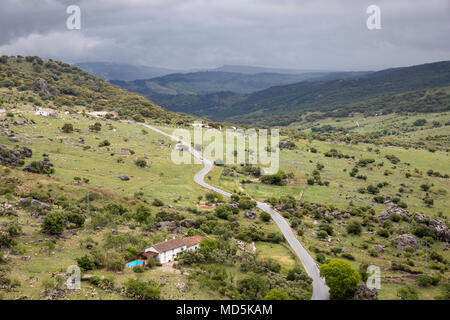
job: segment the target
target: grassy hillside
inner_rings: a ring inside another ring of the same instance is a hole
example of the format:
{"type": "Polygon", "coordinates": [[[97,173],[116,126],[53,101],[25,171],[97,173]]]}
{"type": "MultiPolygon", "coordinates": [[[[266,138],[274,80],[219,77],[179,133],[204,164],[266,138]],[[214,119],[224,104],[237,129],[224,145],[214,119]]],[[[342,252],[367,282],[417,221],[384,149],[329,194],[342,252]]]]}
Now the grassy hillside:
{"type": "MultiPolygon", "coordinates": [[[[166,138],[131,122],[95,118],[85,113],[60,113],[54,118],[36,116],[30,109],[33,105],[24,101],[0,115],[0,158],[9,157],[15,150],[26,146],[33,151],[32,158],[25,158],[16,165],[0,168],[0,299],[137,299],[129,290],[126,282],[133,279],[160,291],[156,299],[262,299],[270,288],[283,288],[293,299],[310,299],[311,285],[298,260],[292,253],[273,222],[247,219],[243,215],[249,210],[237,207],[231,211],[231,204],[228,199],[214,198],[206,201],[206,190],[194,183],[193,177],[201,165],[176,165],[171,161],[172,143],[166,138]],[[218,242],[218,249],[211,252],[204,252],[193,258],[198,260],[180,260],[175,265],[151,266],[142,271],[124,268],[124,264],[137,258],[137,254],[152,244],[172,238],[198,234],[208,236],[218,242]],[[67,266],[76,265],[81,257],[95,260],[95,267],[83,270],[81,290],[72,291],[64,289],[67,266]],[[54,172],[38,174],[23,171],[29,164],[46,160],[52,163],[54,172]],[[52,234],[43,229],[47,216],[58,216],[62,222],[62,229],[52,234]],[[48,211],[21,205],[21,199],[41,201],[52,208],[48,211]],[[264,289],[256,295],[246,290],[244,283],[249,279],[259,281],[264,289]],[[217,201],[227,209],[228,218],[216,213],[217,201]],[[288,271],[295,268],[299,278],[294,281],[287,280],[288,271]],[[253,240],[257,251],[255,255],[245,253],[240,243],[250,250],[253,240]],[[69,122],[74,130],[63,132],[62,127],[69,122]],[[97,121],[101,130],[89,129],[97,121]],[[129,181],[119,180],[119,175],[129,176],[129,181]],[[170,224],[168,228],[159,226],[161,222],[170,224]],[[177,288],[181,284],[185,286],[183,290],[177,288]]],[[[170,133],[175,127],[159,127],[170,133]]],[[[218,179],[212,172],[209,179],[218,179]]],[[[3,87],[0,92],[9,92],[3,87]]]]}
{"type": "MultiPolygon", "coordinates": [[[[382,113],[423,112],[436,112],[449,110],[450,106],[449,86],[450,82],[450,62],[445,61],[409,67],[383,70],[378,72],[358,74],[332,74],[315,79],[288,85],[274,87],[248,94],[242,94],[227,92],[202,95],[172,95],[179,92],[175,84],[172,94],[165,93],[155,94],[154,98],[162,105],[172,110],[208,117],[213,120],[255,125],[281,126],[304,120],[311,120],[330,117],[344,118],[356,112],[369,116],[382,113]]],[[[224,82],[213,83],[211,90],[232,90],[224,82]]],[[[141,82],[139,87],[129,88],[144,94],[149,90],[145,82],[141,82]]],[[[196,84],[194,80],[192,87],[196,84]]]]}
{"type": "Polygon", "coordinates": [[[149,118],[162,123],[179,123],[190,122],[193,117],[172,113],[160,107],[143,97],[120,88],[93,76],[78,68],[62,62],[49,60],[45,61],[37,57],[13,57],[1,56],[0,61],[0,87],[9,89],[1,95],[0,106],[6,104],[13,105],[18,103],[29,102],[35,107],[44,106],[72,110],[78,106],[84,107],[88,110],[98,110],[117,111],[122,118],[149,118]]]}

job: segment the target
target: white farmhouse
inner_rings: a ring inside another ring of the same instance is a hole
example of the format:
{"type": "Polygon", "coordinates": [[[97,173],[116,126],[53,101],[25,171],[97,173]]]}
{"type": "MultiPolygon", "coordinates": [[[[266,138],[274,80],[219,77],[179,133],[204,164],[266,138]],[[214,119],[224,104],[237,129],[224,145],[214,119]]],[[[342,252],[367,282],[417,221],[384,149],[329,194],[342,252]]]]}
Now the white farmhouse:
{"type": "Polygon", "coordinates": [[[50,108],[39,108],[36,112],[35,114],[41,116],[48,117],[52,116],[56,116],[56,111],[50,108]]]}
{"type": "Polygon", "coordinates": [[[174,239],[159,243],[156,244],[146,249],[144,255],[148,257],[154,257],[156,261],[162,264],[169,262],[174,261],[178,254],[187,250],[195,250],[199,247],[200,241],[204,238],[201,236],[193,236],[188,238],[178,239],[174,239]]]}

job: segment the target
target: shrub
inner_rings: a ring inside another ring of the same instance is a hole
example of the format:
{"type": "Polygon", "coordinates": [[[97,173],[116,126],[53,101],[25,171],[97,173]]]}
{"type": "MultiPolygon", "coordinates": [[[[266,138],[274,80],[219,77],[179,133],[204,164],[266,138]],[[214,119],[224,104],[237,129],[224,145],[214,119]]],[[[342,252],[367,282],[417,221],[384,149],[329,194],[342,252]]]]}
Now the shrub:
{"type": "Polygon", "coordinates": [[[72,124],[70,123],[65,123],[61,129],[63,130],[61,131],[65,133],[69,133],[73,132],[74,129],[72,124]]]}
{"type": "Polygon", "coordinates": [[[141,168],[143,168],[147,167],[147,161],[144,159],[140,158],[136,160],[135,161],[135,165],[141,168]]]}
{"type": "Polygon", "coordinates": [[[406,285],[408,286],[403,287],[398,290],[397,295],[399,297],[403,300],[418,300],[418,294],[417,289],[410,285],[406,285]]]}
{"type": "Polygon", "coordinates": [[[111,146],[110,145],[112,144],[107,140],[102,141],[99,145],[99,147],[111,146]]]}
{"type": "Polygon", "coordinates": [[[433,276],[423,275],[419,275],[417,279],[417,282],[419,286],[426,287],[431,285],[434,286],[438,285],[440,281],[440,277],[439,275],[433,276]]]}
{"type": "Polygon", "coordinates": [[[144,272],[144,268],[140,266],[136,266],[133,268],[133,272],[136,273],[142,273],[144,272]]]}
{"type": "Polygon", "coordinates": [[[271,289],[264,298],[264,300],[290,300],[290,298],[288,294],[282,289],[271,289]]]}
{"type": "Polygon", "coordinates": [[[125,285],[129,295],[136,299],[141,300],[155,300],[159,299],[161,292],[157,285],[153,281],[149,281],[145,282],[137,279],[130,279],[125,282],[125,285]]]}
{"type": "Polygon", "coordinates": [[[320,239],[327,239],[328,237],[328,233],[326,231],[322,230],[321,230],[317,232],[317,238],[320,239]]]}
{"type": "Polygon", "coordinates": [[[389,236],[390,235],[388,230],[384,228],[382,228],[377,231],[377,235],[382,236],[380,237],[388,238],[389,236]]]}
{"type": "Polygon", "coordinates": [[[266,212],[262,212],[260,215],[260,217],[261,221],[265,222],[269,222],[271,219],[271,218],[270,214],[266,212]]]}
{"type": "Polygon", "coordinates": [[[56,235],[61,234],[64,230],[65,221],[64,217],[61,213],[57,212],[49,212],[44,218],[41,227],[42,232],[47,233],[52,235],[56,235]]]}
{"type": "Polygon", "coordinates": [[[95,266],[93,257],[89,255],[85,255],[76,259],[77,263],[78,266],[84,271],[93,270],[95,266]]]}
{"type": "Polygon", "coordinates": [[[362,231],[362,227],[360,223],[356,221],[353,221],[349,223],[346,228],[347,233],[355,235],[360,235],[362,231]]]}

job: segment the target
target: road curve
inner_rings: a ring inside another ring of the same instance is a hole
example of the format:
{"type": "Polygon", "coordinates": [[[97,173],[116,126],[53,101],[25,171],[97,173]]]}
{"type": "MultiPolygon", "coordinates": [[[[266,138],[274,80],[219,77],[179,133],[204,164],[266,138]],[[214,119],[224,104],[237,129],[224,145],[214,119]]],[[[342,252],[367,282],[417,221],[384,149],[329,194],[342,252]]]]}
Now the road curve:
{"type": "MultiPolygon", "coordinates": [[[[312,300],[329,300],[329,290],[325,283],[324,279],[320,277],[320,273],[317,265],[314,260],[300,243],[296,237],[288,223],[280,214],[265,203],[257,202],[257,207],[262,210],[270,214],[272,218],[277,225],[284,236],[301,261],[307,273],[313,279],[313,289],[312,300]]],[[[152,126],[142,123],[138,123],[141,125],[172,139],[180,143],[187,148],[190,153],[204,164],[204,166],[194,177],[194,181],[198,184],[210,190],[214,191],[227,197],[231,197],[231,193],[222,190],[208,184],[204,180],[205,176],[213,169],[214,165],[210,160],[204,158],[190,145],[176,137],[152,126]]]]}

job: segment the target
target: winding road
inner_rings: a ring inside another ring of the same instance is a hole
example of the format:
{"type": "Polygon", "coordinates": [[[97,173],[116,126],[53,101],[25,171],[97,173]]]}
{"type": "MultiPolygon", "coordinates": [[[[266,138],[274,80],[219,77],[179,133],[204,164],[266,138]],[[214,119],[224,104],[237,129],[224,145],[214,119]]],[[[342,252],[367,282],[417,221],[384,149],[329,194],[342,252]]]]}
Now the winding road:
{"type": "MultiPolygon", "coordinates": [[[[313,289],[312,300],[329,300],[329,290],[325,283],[324,279],[320,277],[320,273],[317,265],[314,260],[301,244],[296,237],[288,223],[280,214],[265,203],[257,202],[257,207],[262,210],[270,214],[284,236],[301,261],[307,273],[313,279],[313,289]]],[[[231,197],[231,193],[222,190],[208,184],[204,180],[205,176],[213,169],[214,165],[210,160],[204,158],[190,145],[176,137],[152,126],[142,123],[138,123],[141,125],[172,139],[180,143],[187,148],[190,153],[204,164],[204,166],[194,177],[194,181],[201,186],[210,190],[214,191],[227,197],[231,197]]]]}

